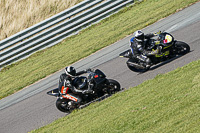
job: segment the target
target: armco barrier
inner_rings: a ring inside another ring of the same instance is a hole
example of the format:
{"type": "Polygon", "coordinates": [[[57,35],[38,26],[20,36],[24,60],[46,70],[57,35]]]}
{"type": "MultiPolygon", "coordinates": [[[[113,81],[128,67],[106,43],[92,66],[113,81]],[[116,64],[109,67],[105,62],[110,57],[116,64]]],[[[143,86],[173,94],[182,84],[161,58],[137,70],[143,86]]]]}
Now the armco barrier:
{"type": "Polygon", "coordinates": [[[54,45],[60,42],[64,39],[76,33],[82,29],[107,17],[113,14],[123,7],[134,2],[134,0],[115,0],[117,1],[111,0],[86,0],[82,2],[44,21],[24,30],[24,31],[18,33],[4,40],[0,41],[0,68],[7,65],[25,58],[29,56],[35,52],[46,48],[54,45]]]}

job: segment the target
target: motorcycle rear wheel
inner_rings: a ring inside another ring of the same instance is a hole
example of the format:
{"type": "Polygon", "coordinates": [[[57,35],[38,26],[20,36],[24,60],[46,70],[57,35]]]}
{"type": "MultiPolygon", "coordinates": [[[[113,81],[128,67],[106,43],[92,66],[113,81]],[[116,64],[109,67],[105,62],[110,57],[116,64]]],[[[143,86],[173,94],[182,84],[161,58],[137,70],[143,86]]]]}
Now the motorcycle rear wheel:
{"type": "Polygon", "coordinates": [[[135,72],[145,72],[145,71],[148,71],[150,69],[150,67],[145,68],[139,65],[138,63],[135,62],[134,59],[131,58],[128,59],[128,61],[126,63],[129,69],[135,72]],[[131,63],[134,63],[134,64],[131,63]],[[134,65],[135,64],[135,65],[134,65]]]}
{"type": "Polygon", "coordinates": [[[73,110],[68,107],[69,105],[68,104],[69,100],[63,98],[63,99],[58,98],[56,102],[56,105],[57,109],[61,111],[62,112],[69,113],[73,110]]]}

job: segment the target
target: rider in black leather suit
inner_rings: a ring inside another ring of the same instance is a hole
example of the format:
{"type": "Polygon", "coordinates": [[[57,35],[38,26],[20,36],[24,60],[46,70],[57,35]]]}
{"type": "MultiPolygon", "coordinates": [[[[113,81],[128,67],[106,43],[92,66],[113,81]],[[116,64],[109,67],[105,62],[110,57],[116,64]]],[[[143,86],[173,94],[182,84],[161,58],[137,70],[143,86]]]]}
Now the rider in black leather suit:
{"type": "Polygon", "coordinates": [[[59,91],[62,95],[63,97],[67,97],[76,101],[75,104],[79,104],[82,100],[81,96],[79,95],[91,93],[93,92],[92,89],[91,85],[92,84],[88,85],[86,77],[85,79],[78,78],[80,77],[77,76],[84,74],[85,72],[86,74],[88,70],[84,70],[77,73],[76,72],[75,68],[71,66],[65,68],[65,73],[64,73],[60,75],[59,84],[59,88],[58,86],[59,91]],[[81,81],[82,80],[84,81],[81,81]]]}
{"type": "Polygon", "coordinates": [[[149,67],[151,65],[151,61],[148,57],[148,56],[153,55],[160,53],[160,47],[159,47],[154,51],[149,51],[145,49],[149,42],[150,38],[154,37],[155,35],[152,33],[144,35],[144,33],[143,32],[139,30],[139,31],[134,32],[134,36],[135,37],[131,38],[130,42],[131,52],[130,51],[129,56],[137,59],[143,62],[144,62],[144,67],[149,67]]]}

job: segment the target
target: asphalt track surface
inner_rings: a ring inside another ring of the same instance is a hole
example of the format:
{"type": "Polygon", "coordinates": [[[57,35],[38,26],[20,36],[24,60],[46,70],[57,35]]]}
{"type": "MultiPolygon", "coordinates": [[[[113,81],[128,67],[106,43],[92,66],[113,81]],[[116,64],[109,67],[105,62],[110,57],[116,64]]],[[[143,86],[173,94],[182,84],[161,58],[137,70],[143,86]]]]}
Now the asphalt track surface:
{"type": "MultiPolygon", "coordinates": [[[[109,46],[82,60],[72,65],[79,70],[90,68],[97,68],[103,71],[107,76],[109,78],[118,80],[123,88],[127,88],[139,85],[146,80],[152,79],[157,75],[162,73],[166,73],[175,69],[183,66],[187,64],[200,58],[200,15],[200,2],[199,2],[185,9],[166,18],[161,20],[150,26],[142,30],[142,31],[146,33],[159,31],[159,30],[163,31],[164,30],[170,32],[174,36],[176,40],[183,41],[189,44],[191,48],[191,52],[183,56],[169,62],[164,63],[153,67],[148,71],[144,73],[139,74],[130,70],[126,65],[127,59],[118,57],[119,53],[123,52],[129,48],[129,41],[132,36],[129,36],[109,46]]],[[[64,72],[61,70],[34,84],[10,96],[0,100],[0,133],[25,133],[43,126],[50,123],[59,118],[68,115],[57,110],[55,105],[56,97],[53,97],[46,94],[46,92],[57,87],[59,75],[64,72]]]]}

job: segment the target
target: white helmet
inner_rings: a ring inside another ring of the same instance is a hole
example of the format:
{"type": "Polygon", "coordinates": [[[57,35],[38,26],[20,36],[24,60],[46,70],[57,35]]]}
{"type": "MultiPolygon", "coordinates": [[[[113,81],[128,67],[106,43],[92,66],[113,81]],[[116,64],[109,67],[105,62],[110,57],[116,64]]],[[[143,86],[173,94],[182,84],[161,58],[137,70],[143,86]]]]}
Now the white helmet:
{"type": "Polygon", "coordinates": [[[140,30],[137,31],[133,33],[135,34],[133,34],[135,38],[138,42],[142,42],[144,39],[144,33],[140,30]]]}
{"type": "Polygon", "coordinates": [[[65,73],[70,76],[73,77],[76,75],[76,71],[74,67],[70,66],[69,66],[65,68],[65,73]]]}

